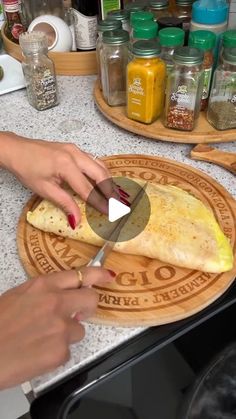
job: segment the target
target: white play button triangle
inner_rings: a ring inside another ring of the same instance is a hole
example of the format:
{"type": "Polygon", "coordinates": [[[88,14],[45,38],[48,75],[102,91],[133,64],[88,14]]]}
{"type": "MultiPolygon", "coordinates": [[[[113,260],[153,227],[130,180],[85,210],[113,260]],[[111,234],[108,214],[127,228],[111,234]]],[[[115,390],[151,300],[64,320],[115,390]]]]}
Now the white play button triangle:
{"type": "Polygon", "coordinates": [[[110,222],[114,222],[131,212],[131,210],[128,206],[113,198],[110,198],[109,200],[108,213],[108,218],[110,222]]]}

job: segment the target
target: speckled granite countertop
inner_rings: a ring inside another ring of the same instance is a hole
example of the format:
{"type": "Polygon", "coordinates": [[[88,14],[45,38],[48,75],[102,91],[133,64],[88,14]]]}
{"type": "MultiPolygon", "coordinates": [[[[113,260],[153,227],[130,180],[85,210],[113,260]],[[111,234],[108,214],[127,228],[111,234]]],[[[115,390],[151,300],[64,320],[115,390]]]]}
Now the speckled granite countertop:
{"type": "MultiPolygon", "coordinates": [[[[0,125],[0,130],[10,130],[27,137],[73,142],[83,149],[94,154],[103,155],[130,153],[140,153],[161,156],[174,159],[181,162],[189,164],[206,172],[224,186],[232,195],[236,196],[235,177],[224,169],[207,163],[193,161],[188,158],[192,145],[150,141],[136,135],[131,134],[117,127],[105,119],[96,108],[93,101],[92,93],[94,77],[59,77],[60,103],[58,107],[40,113],[33,109],[27,102],[25,89],[0,97],[1,120],[0,125]],[[81,129],[79,133],[65,134],[61,131],[60,125],[69,118],[73,118],[81,121],[81,129]]],[[[18,285],[26,278],[18,256],[16,242],[16,233],[17,221],[24,205],[32,193],[22,187],[12,175],[0,169],[0,215],[1,219],[0,230],[0,293],[5,292],[8,288],[18,285]]],[[[86,337],[82,342],[71,347],[71,360],[65,365],[52,373],[34,379],[31,384],[35,393],[39,393],[51,384],[81,367],[135,335],[141,332],[143,328],[120,328],[91,325],[86,325],[86,337]]],[[[236,151],[236,142],[217,145],[220,149],[227,151],[236,151]]]]}

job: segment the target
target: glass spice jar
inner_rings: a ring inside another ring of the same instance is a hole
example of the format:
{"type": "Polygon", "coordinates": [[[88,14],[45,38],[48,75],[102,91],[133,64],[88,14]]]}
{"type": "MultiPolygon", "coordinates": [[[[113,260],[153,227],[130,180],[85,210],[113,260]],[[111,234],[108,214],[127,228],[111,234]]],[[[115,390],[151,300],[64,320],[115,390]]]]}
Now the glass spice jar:
{"type": "Polygon", "coordinates": [[[190,131],[194,129],[200,110],[200,104],[203,87],[203,69],[202,65],[203,61],[203,52],[199,49],[187,47],[179,47],[175,52],[173,56],[174,66],[168,77],[167,83],[164,122],[165,127],[186,131],[190,131]]]}
{"type": "Polygon", "coordinates": [[[121,29],[123,24],[119,21],[113,20],[115,21],[109,20],[100,20],[97,27],[98,33],[97,41],[96,46],[97,67],[98,75],[98,81],[100,85],[100,89],[101,87],[101,52],[103,45],[103,34],[105,31],[121,29]]]}
{"type": "Polygon", "coordinates": [[[164,62],[159,58],[160,52],[160,45],[155,41],[146,40],[142,41],[138,41],[133,44],[133,51],[134,59],[128,64],[127,71],[127,114],[128,118],[147,124],[151,123],[157,119],[163,111],[166,74],[166,67],[164,62]]]}
{"type": "Polygon", "coordinates": [[[123,30],[130,32],[130,31],[129,12],[126,10],[113,10],[115,11],[110,11],[107,15],[107,19],[110,20],[115,20],[121,22],[123,30]]]}
{"type": "Polygon", "coordinates": [[[136,0],[138,1],[129,2],[126,4],[124,4],[124,9],[127,10],[131,18],[132,13],[140,11],[144,11],[146,8],[146,2],[142,0],[136,0]]]}
{"type": "Polygon", "coordinates": [[[129,33],[121,29],[120,30],[108,31],[103,33],[103,46],[101,52],[101,77],[103,96],[107,103],[111,106],[117,106],[126,104],[126,70],[129,59],[129,33]]]}
{"type": "Polygon", "coordinates": [[[58,103],[58,98],[57,85],[54,64],[52,60],[47,56],[48,50],[47,36],[41,32],[32,32],[30,33],[25,33],[21,35],[19,40],[23,53],[23,60],[22,64],[23,72],[25,77],[27,93],[29,102],[33,107],[41,111],[56,106],[58,103]]]}
{"type": "Polygon", "coordinates": [[[171,16],[171,14],[169,10],[169,0],[151,0],[149,3],[149,9],[154,15],[154,19],[157,20],[162,17],[167,17],[171,16]]]}
{"type": "Polygon", "coordinates": [[[192,15],[192,5],[194,0],[176,0],[176,3],[174,15],[177,17],[182,19],[184,23],[183,28],[185,30],[189,30],[190,26],[190,23],[192,15]]]}
{"type": "Polygon", "coordinates": [[[158,27],[157,23],[153,21],[145,21],[144,22],[140,22],[137,26],[135,25],[132,32],[131,43],[133,43],[139,40],[156,40],[157,42],[158,27]]]}
{"type": "Polygon", "coordinates": [[[222,58],[224,63],[218,65],[213,77],[212,87],[209,100],[207,116],[208,121],[218,130],[223,130],[236,128],[236,47],[231,49],[224,49],[222,58]]]}
{"type": "Polygon", "coordinates": [[[26,29],[24,25],[23,24],[21,16],[21,8],[20,4],[18,0],[3,0],[3,7],[5,14],[7,23],[6,30],[6,34],[7,38],[14,42],[18,44],[19,42],[19,37],[26,29]]]}
{"type": "Polygon", "coordinates": [[[171,73],[170,72],[173,68],[174,64],[173,59],[173,55],[176,49],[184,44],[184,38],[185,34],[183,30],[179,28],[164,28],[159,31],[159,40],[161,47],[161,54],[160,56],[166,64],[167,68],[167,74],[171,73]]]}
{"type": "Polygon", "coordinates": [[[201,111],[205,110],[207,107],[211,81],[214,62],[214,49],[216,41],[216,36],[213,32],[205,30],[199,30],[190,33],[189,40],[189,46],[192,47],[198,48],[202,50],[204,54],[203,66],[204,72],[204,80],[203,91],[201,101],[201,111]]]}
{"type": "Polygon", "coordinates": [[[236,48],[236,29],[232,29],[224,32],[222,36],[220,51],[218,59],[218,63],[222,63],[223,61],[222,57],[223,55],[223,51],[228,48],[236,48]]]}

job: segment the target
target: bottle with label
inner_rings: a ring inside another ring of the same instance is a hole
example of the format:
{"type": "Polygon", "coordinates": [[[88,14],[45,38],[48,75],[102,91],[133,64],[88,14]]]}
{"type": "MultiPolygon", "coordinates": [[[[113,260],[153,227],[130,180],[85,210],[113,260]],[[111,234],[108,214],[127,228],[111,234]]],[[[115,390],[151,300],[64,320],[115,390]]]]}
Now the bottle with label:
{"type": "Polygon", "coordinates": [[[123,7],[123,0],[100,0],[98,1],[99,11],[99,18],[102,20],[106,19],[107,15],[110,11],[122,9],[123,7]]]}
{"type": "Polygon", "coordinates": [[[151,0],[149,3],[149,10],[154,14],[155,18],[155,20],[157,20],[161,17],[167,17],[171,16],[171,14],[169,10],[169,0],[151,0]]]}
{"type": "Polygon", "coordinates": [[[25,32],[26,29],[23,24],[21,19],[20,6],[19,1],[17,0],[3,0],[3,6],[6,18],[7,23],[6,34],[8,38],[12,41],[16,43],[19,43],[19,38],[22,33],[25,32]]]}
{"type": "Polygon", "coordinates": [[[28,99],[30,104],[36,109],[41,111],[56,106],[58,102],[57,84],[56,79],[54,63],[47,55],[48,51],[48,43],[47,36],[41,32],[33,32],[22,34],[19,39],[24,59],[22,63],[23,72],[25,77],[28,99]]]}
{"type": "Polygon", "coordinates": [[[133,51],[134,59],[128,64],[127,71],[127,114],[128,118],[147,124],[154,122],[159,117],[163,110],[165,89],[166,73],[166,67],[164,62],[160,58],[160,45],[155,41],[146,40],[142,41],[138,41],[133,44],[133,51]]]}
{"type": "Polygon", "coordinates": [[[189,40],[189,46],[201,49],[204,54],[203,66],[204,72],[204,83],[202,96],[201,103],[201,110],[205,110],[207,107],[211,81],[214,62],[214,56],[213,51],[215,44],[216,40],[216,36],[213,32],[200,30],[196,31],[190,33],[189,40]]]}
{"type": "Polygon", "coordinates": [[[203,64],[203,52],[198,49],[185,46],[177,49],[173,55],[174,67],[168,76],[166,93],[166,97],[164,121],[164,125],[168,128],[176,129],[185,131],[189,131],[193,130],[197,121],[199,115],[201,98],[202,96],[204,76],[202,62],[203,64]]]}
{"type": "Polygon", "coordinates": [[[103,96],[109,106],[118,106],[126,104],[126,72],[129,56],[129,33],[121,28],[120,30],[108,31],[103,33],[103,45],[101,53],[101,77],[103,96]]]}
{"type": "Polygon", "coordinates": [[[174,66],[173,58],[173,55],[175,51],[178,47],[183,46],[184,42],[185,33],[182,29],[178,28],[164,28],[159,31],[159,40],[161,47],[161,54],[160,56],[166,64],[167,68],[167,73],[168,75],[173,68],[174,66]]]}
{"type": "Polygon", "coordinates": [[[207,118],[210,123],[218,130],[223,130],[236,128],[236,48],[226,48],[223,53],[223,63],[218,66],[214,74],[208,107],[207,118]]]}
{"type": "Polygon", "coordinates": [[[78,50],[86,51],[87,50],[93,50],[96,48],[97,32],[97,23],[98,5],[96,0],[72,0],[72,4],[74,16],[75,34],[76,45],[78,50]]]}

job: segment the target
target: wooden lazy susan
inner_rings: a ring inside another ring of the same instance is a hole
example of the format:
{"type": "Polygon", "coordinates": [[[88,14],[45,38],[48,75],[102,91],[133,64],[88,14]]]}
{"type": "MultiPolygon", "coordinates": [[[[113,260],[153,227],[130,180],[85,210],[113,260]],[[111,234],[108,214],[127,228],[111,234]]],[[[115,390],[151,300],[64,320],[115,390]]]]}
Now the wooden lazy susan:
{"type": "Polygon", "coordinates": [[[138,134],[149,139],[166,141],[184,143],[215,143],[236,141],[236,129],[221,131],[214,129],[207,121],[205,113],[201,112],[196,128],[191,132],[181,131],[165,128],[160,119],[149,125],[134,121],[127,118],[126,113],[125,106],[113,107],[106,104],[103,97],[102,92],[97,81],[94,88],[94,97],[97,107],[103,114],[107,118],[112,122],[122,128],[133,133],[138,134]]]}
{"type": "MultiPolygon", "coordinates": [[[[180,268],[155,260],[139,256],[126,255],[112,252],[107,259],[105,266],[115,271],[117,276],[113,284],[106,284],[96,287],[99,297],[99,304],[96,316],[92,321],[101,324],[125,326],[158,325],[176,321],[185,318],[198,312],[210,304],[224,293],[234,280],[236,273],[236,263],[232,271],[220,274],[213,274],[180,268]]],[[[236,256],[236,202],[224,188],[214,180],[205,174],[189,166],[169,160],[157,157],[138,155],[120,155],[108,157],[104,159],[109,169],[114,176],[127,176],[163,184],[175,185],[193,194],[211,208],[221,227],[230,241],[236,256]]],[[[87,264],[98,250],[93,246],[39,231],[26,222],[26,213],[39,203],[40,199],[34,196],[26,205],[20,218],[17,234],[18,247],[20,258],[29,277],[72,268],[87,264]]]]}

